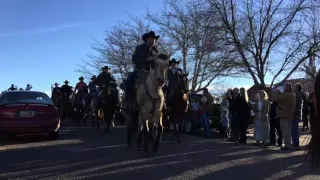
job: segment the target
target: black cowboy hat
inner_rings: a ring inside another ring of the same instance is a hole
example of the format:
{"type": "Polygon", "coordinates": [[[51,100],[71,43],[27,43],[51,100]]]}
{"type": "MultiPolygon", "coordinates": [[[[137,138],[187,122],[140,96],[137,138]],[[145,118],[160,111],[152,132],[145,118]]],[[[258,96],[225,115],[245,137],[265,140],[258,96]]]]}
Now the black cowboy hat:
{"type": "Polygon", "coordinates": [[[71,83],[67,80],[63,82],[66,84],[71,83]]]}
{"type": "Polygon", "coordinates": [[[91,78],[91,80],[96,79],[97,78],[94,74],[91,78]]]}
{"type": "Polygon", "coordinates": [[[105,66],[102,68],[102,70],[109,69],[109,70],[112,69],[107,66],[105,66]]]}
{"type": "Polygon", "coordinates": [[[78,79],[80,80],[84,80],[84,78],[82,76],[78,79]]]}
{"type": "Polygon", "coordinates": [[[171,63],[176,63],[177,65],[181,62],[179,61],[177,61],[174,57],[170,62],[169,60],[169,65],[173,64],[171,63]]]}
{"type": "Polygon", "coordinates": [[[143,34],[142,39],[145,43],[147,40],[146,39],[150,37],[152,37],[157,40],[161,37],[154,34],[156,33],[154,31],[150,31],[150,32],[143,34]]]}

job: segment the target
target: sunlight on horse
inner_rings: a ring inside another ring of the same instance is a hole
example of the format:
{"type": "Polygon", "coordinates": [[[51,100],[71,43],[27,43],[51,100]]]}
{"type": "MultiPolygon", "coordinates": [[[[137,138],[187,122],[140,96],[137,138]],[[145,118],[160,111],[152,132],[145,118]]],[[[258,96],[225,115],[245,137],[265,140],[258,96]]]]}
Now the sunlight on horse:
{"type": "Polygon", "coordinates": [[[166,78],[166,73],[167,73],[170,56],[164,54],[160,54],[155,56],[155,60],[150,67],[149,71],[143,81],[138,85],[137,90],[137,102],[139,109],[139,127],[142,131],[139,132],[139,138],[143,137],[143,150],[146,156],[149,151],[148,141],[151,137],[150,136],[153,127],[155,124],[157,131],[157,136],[152,147],[154,153],[158,150],[161,137],[163,131],[162,118],[162,111],[164,103],[164,94],[162,88],[164,85],[166,78]]]}

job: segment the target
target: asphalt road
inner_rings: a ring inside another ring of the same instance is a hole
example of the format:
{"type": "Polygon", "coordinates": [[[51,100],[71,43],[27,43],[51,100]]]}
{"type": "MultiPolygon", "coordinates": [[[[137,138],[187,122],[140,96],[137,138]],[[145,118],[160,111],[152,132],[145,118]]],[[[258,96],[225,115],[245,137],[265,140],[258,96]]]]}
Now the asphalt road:
{"type": "Polygon", "coordinates": [[[183,144],[178,144],[165,135],[158,153],[150,158],[142,158],[142,154],[134,148],[128,148],[125,144],[125,127],[117,127],[113,128],[111,134],[105,134],[89,127],[73,126],[66,126],[61,128],[61,135],[58,140],[50,141],[46,137],[40,136],[21,137],[12,141],[0,143],[0,179],[75,179],[130,180],[185,179],[197,179],[220,180],[246,179],[250,180],[269,179],[286,179],[290,180],[297,179],[320,179],[319,169],[310,169],[304,161],[304,151],[288,152],[284,152],[275,147],[270,147],[266,148],[227,142],[222,139],[205,139],[196,136],[182,135],[183,144]]]}

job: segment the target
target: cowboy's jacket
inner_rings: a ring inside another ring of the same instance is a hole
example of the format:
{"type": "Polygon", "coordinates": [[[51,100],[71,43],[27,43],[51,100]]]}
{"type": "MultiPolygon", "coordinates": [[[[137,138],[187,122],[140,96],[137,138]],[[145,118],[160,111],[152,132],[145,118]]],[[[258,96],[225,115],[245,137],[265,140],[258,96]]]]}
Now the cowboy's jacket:
{"type": "Polygon", "coordinates": [[[70,86],[68,85],[62,85],[60,89],[60,94],[63,95],[66,93],[68,94],[66,95],[70,95],[72,92],[72,90],[70,86]]]}
{"type": "Polygon", "coordinates": [[[96,83],[94,81],[90,81],[92,82],[89,82],[88,86],[90,93],[95,92],[96,92],[96,83]]]}
{"type": "Polygon", "coordinates": [[[145,43],[137,46],[133,55],[132,60],[135,65],[136,68],[139,69],[144,68],[148,68],[149,63],[145,63],[147,60],[147,58],[152,56],[152,52],[153,50],[155,53],[159,53],[158,49],[154,46],[151,47],[152,50],[151,52],[150,47],[146,44],[145,43]]]}
{"type": "Polygon", "coordinates": [[[103,72],[101,73],[97,76],[96,82],[97,84],[101,89],[104,85],[108,86],[110,81],[110,80],[115,81],[115,79],[110,72],[105,73],[103,72]]]}
{"type": "Polygon", "coordinates": [[[172,68],[168,70],[167,79],[167,88],[168,92],[166,93],[170,93],[174,91],[173,90],[178,86],[178,73],[182,73],[184,71],[180,68],[176,68],[174,69],[172,68]]]}
{"type": "Polygon", "coordinates": [[[54,96],[59,94],[60,90],[60,87],[54,87],[52,90],[52,96],[50,97],[54,97],[54,96]]]}

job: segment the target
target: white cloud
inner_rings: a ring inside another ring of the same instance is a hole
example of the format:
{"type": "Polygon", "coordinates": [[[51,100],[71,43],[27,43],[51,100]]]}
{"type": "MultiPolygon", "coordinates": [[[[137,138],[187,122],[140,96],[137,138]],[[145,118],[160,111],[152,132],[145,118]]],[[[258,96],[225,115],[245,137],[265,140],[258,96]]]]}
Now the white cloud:
{"type": "MultiPolygon", "coordinates": [[[[74,28],[76,27],[92,25],[97,24],[97,22],[81,22],[79,23],[73,23],[61,25],[58,25],[50,27],[46,27],[34,29],[28,29],[16,31],[6,33],[0,32],[0,37],[9,37],[13,36],[30,35],[34,35],[50,33],[66,29],[74,28]]],[[[0,20],[1,22],[1,18],[0,20]]]]}

